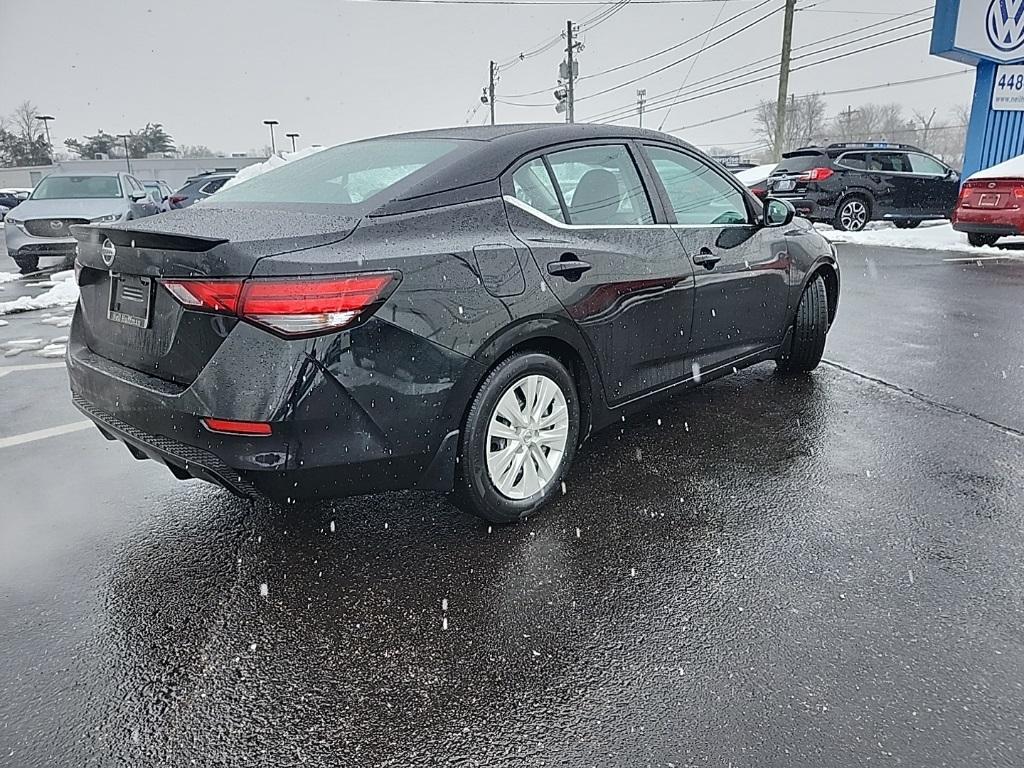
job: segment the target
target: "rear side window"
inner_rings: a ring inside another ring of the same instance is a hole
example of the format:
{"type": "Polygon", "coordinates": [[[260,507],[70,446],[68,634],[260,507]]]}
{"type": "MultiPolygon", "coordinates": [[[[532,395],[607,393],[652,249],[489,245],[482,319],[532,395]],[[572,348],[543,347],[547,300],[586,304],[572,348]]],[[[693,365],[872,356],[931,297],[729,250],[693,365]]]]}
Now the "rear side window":
{"type": "Polygon", "coordinates": [[[203,194],[211,195],[221,189],[226,181],[225,177],[209,181],[198,190],[203,194]]]}
{"type": "Polygon", "coordinates": [[[450,139],[399,139],[383,138],[336,146],[292,162],[218,192],[217,200],[262,203],[359,204],[385,192],[416,173],[435,166],[464,142],[450,139]]]}
{"type": "Polygon", "coordinates": [[[636,167],[625,145],[583,147],[554,153],[547,157],[553,173],[567,207],[570,223],[590,225],[640,225],[653,223],[653,214],[636,167]]]}
{"type": "Polygon", "coordinates": [[[564,223],[564,218],[557,196],[556,192],[547,169],[542,160],[538,158],[526,163],[513,174],[512,179],[515,197],[522,202],[556,220],[564,223]]]}
{"type": "Polygon", "coordinates": [[[819,152],[812,152],[810,153],[801,153],[785,156],[773,172],[773,175],[801,173],[817,167],[826,167],[830,165],[829,157],[819,152]]]}
{"type": "Polygon", "coordinates": [[[868,166],[868,157],[866,153],[848,153],[841,156],[837,159],[837,164],[843,167],[858,170],[866,170],[868,166]]]}

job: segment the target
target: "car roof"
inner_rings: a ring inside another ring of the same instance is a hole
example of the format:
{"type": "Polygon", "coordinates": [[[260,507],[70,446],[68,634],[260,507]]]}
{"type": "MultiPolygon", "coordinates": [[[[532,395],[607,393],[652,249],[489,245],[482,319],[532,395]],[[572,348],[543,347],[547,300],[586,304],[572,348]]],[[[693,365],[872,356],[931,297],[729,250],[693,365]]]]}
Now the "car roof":
{"type": "Polygon", "coordinates": [[[557,145],[581,141],[608,139],[614,141],[647,140],[673,144],[681,148],[693,150],[691,145],[671,135],[647,129],[600,124],[531,123],[488,126],[467,126],[394,134],[362,140],[371,141],[383,139],[451,139],[465,142],[437,172],[402,190],[398,197],[374,211],[377,215],[403,212],[421,207],[422,202],[410,205],[408,201],[419,201],[426,196],[437,196],[455,190],[487,186],[489,193],[497,194],[497,180],[508,168],[525,155],[548,149],[554,151],[557,145]]]}

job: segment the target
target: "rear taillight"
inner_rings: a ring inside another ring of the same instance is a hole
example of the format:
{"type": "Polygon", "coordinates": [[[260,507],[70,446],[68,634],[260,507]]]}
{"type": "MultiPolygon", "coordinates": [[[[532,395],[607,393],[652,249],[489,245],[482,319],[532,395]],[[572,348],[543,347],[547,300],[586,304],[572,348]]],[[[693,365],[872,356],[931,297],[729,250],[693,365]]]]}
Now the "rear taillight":
{"type": "Polygon", "coordinates": [[[1024,199],[1024,186],[1016,186],[1013,190],[1013,197],[1017,199],[1024,199]]]}
{"type": "Polygon", "coordinates": [[[750,189],[750,192],[760,199],[764,199],[766,197],[767,191],[765,188],[759,187],[754,187],[750,189]]]}
{"type": "Polygon", "coordinates": [[[188,197],[180,195],[172,195],[169,199],[170,203],[175,205],[186,201],[188,197]]]}
{"type": "Polygon", "coordinates": [[[831,168],[825,167],[817,167],[803,173],[796,178],[801,181],[822,181],[827,179],[835,173],[831,168]]]}
{"type": "Polygon", "coordinates": [[[234,315],[284,336],[303,336],[340,330],[353,325],[371,315],[393,291],[399,280],[397,273],[387,272],[325,277],[234,280],[208,280],[166,279],[161,282],[181,304],[191,309],[234,315]]]}

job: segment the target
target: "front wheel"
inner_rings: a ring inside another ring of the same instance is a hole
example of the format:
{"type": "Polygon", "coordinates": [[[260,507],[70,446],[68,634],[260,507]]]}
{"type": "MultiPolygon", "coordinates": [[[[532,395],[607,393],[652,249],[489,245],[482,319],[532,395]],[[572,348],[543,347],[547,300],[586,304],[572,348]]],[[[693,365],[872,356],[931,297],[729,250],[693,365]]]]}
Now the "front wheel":
{"type": "Polygon", "coordinates": [[[822,357],[829,325],[828,298],[824,281],[821,275],[817,275],[806,287],[800,301],[797,312],[790,345],[777,360],[778,370],[783,373],[809,372],[817,367],[822,357]]]}
{"type": "Polygon", "coordinates": [[[843,231],[862,231],[870,219],[870,206],[864,198],[857,196],[849,196],[840,201],[833,219],[833,225],[835,229],[843,231]]]}
{"type": "Polygon", "coordinates": [[[562,481],[573,459],[578,441],[580,413],[576,387],[568,370],[557,360],[543,353],[527,352],[514,355],[500,362],[481,384],[470,405],[462,438],[456,484],[453,499],[460,508],[494,523],[511,523],[537,512],[561,491],[562,481]]]}
{"type": "Polygon", "coordinates": [[[999,239],[998,235],[975,233],[968,233],[968,241],[970,245],[975,247],[990,246],[994,246],[999,239]]]}

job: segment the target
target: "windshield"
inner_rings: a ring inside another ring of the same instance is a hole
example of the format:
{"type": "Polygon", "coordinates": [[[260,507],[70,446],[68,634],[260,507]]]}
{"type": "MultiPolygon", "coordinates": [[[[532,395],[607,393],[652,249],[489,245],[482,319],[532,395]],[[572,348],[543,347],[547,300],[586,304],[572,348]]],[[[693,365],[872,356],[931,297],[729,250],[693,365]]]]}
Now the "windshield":
{"type": "Polygon", "coordinates": [[[31,199],[36,200],[61,199],[109,199],[122,197],[118,176],[94,176],[50,176],[43,179],[33,192],[31,199]]]}
{"type": "Polygon", "coordinates": [[[445,139],[397,139],[385,138],[342,145],[320,151],[248,180],[225,186],[212,199],[217,201],[265,203],[310,203],[351,205],[363,203],[393,187],[415,173],[437,162],[454,150],[462,142],[445,139]]]}

